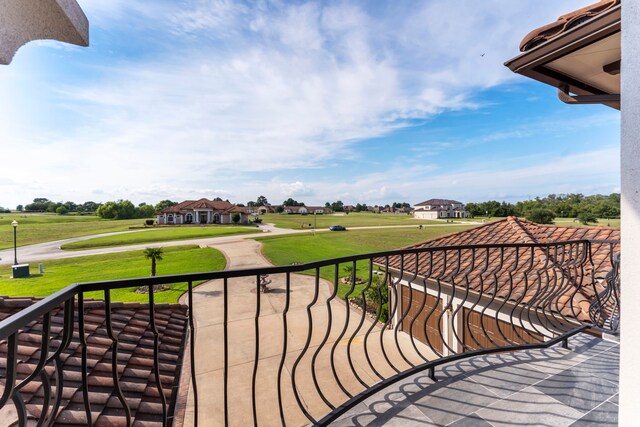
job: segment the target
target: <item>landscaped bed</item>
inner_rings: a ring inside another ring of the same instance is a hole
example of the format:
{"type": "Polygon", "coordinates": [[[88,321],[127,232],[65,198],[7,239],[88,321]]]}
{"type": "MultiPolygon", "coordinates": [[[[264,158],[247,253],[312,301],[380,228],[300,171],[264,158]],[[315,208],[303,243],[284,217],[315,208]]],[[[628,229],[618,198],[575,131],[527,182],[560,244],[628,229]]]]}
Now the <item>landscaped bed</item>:
{"type": "MultiPolygon", "coordinates": [[[[47,296],[73,283],[121,279],[136,277],[148,277],[150,273],[150,261],[144,257],[142,250],[109,254],[69,258],[44,262],[44,275],[35,274],[25,279],[10,279],[11,266],[0,266],[0,295],[15,296],[31,296],[42,297],[47,296]]],[[[226,262],[224,256],[220,251],[210,248],[200,248],[194,245],[163,248],[163,259],[157,263],[157,275],[166,275],[221,270],[225,268],[226,262]]],[[[175,303],[187,289],[186,282],[170,286],[170,290],[154,293],[156,303],[175,303]]],[[[148,295],[135,292],[135,288],[111,290],[111,300],[129,302],[148,302],[148,295]]],[[[104,299],[104,292],[87,293],[87,298],[104,299]]],[[[32,262],[32,273],[37,270],[37,262],[32,262]]]]}

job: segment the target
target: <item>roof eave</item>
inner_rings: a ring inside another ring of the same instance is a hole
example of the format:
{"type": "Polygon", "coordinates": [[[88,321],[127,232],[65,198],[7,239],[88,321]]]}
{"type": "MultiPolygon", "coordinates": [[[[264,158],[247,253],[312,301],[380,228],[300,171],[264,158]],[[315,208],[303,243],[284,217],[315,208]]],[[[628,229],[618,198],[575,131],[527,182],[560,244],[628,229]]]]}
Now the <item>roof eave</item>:
{"type": "MultiPolygon", "coordinates": [[[[621,4],[611,9],[570,30],[563,33],[507,61],[504,65],[514,72],[557,88],[564,84],[568,84],[572,93],[579,95],[606,95],[610,93],[545,67],[546,64],[551,62],[574,51],[619,32],[621,28],[621,4]]],[[[620,110],[620,102],[607,102],[603,104],[620,110]]]]}

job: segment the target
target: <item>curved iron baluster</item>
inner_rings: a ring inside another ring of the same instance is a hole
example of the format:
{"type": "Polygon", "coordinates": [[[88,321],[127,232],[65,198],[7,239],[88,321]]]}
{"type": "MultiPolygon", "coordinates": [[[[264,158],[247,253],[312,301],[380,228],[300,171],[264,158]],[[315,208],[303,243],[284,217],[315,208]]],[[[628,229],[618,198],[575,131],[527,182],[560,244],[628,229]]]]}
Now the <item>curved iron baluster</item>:
{"type": "Polygon", "coordinates": [[[78,295],[78,329],[81,353],[81,370],[82,386],[83,404],[85,412],[85,416],[87,417],[87,426],[90,427],[93,425],[93,421],[91,409],[91,403],[89,399],[88,373],[87,356],[87,346],[84,323],[84,293],[80,292],[78,295]]]}
{"type": "MultiPolygon", "coordinates": [[[[355,289],[355,280],[352,280],[351,286],[347,292],[344,297],[345,301],[345,319],[343,328],[339,335],[335,340],[331,348],[330,356],[331,366],[334,376],[339,379],[337,372],[335,368],[335,352],[337,347],[347,331],[350,317],[349,297],[352,295],[355,289]]],[[[354,396],[347,390],[343,388],[343,389],[350,398],[354,396]]],[[[342,382],[338,381],[340,384],[342,382]]]]}
{"type": "Polygon", "coordinates": [[[620,303],[619,304],[620,270],[620,255],[619,253],[612,256],[612,269],[606,274],[604,290],[599,293],[596,291],[596,299],[591,304],[589,308],[589,315],[592,322],[597,326],[611,333],[618,333],[619,329],[620,303]]]}
{"type": "MultiPolygon", "coordinates": [[[[282,403],[282,375],[287,353],[288,336],[287,319],[287,314],[289,310],[290,300],[290,278],[291,272],[286,272],[285,289],[285,304],[282,315],[283,321],[283,345],[282,354],[278,368],[277,380],[277,388],[279,412],[282,426],[286,426],[284,411],[282,403]]],[[[226,304],[225,306],[225,326],[226,324],[226,304]]],[[[227,380],[226,375],[226,368],[225,371],[225,385],[227,380]]],[[[226,294],[226,278],[225,280],[225,296],[226,294]]],[[[315,374],[312,369],[313,376],[315,382],[315,374]]],[[[226,340],[225,342],[225,350],[226,348],[226,340]]],[[[226,395],[225,400],[226,402],[226,395]]]]}
{"type": "MultiPolygon", "coordinates": [[[[400,319],[398,319],[397,324],[394,329],[394,340],[397,350],[404,361],[411,367],[415,366],[404,354],[398,340],[398,332],[409,312],[413,301],[413,292],[412,285],[418,274],[417,268],[415,268],[415,272],[411,278],[407,280],[407,284],[406,286],[402,284],[402,280],[404,280],[403,275],[401,274],[395,284],[395,287],[400,289],[398,300],[398,307],[402,307],[402,295],[406,289],[409,294],[409,301],[407,307],[401,315],[400,319]]],[[[404,270],[404,253],[401,257],[401,269],[404,270]]],[[[411,341],[413,338],[413,332],[409,327],[409,331],[404,332],[409,334],[411,341]]]]}
{"type": "Polygon", "coordinates": [[[49,416],[45,418],[44,425],[51,426],[54,424],[63,396],[64,386],[64,378],[63,363],[60,357],[63,351],[67,349],[73,337],[73,321],[74,317],[73,308],[73,297],[65,302],[64,309],[63,336],[57,350],[48,358],[46,363],[54,362],[54,366],[56,385],[56,393],[54,402],[49,416]]]}
{"type": "MultiPolygon", "coordinates": [[[[330,297],[327,299],[326,304],[328,313],[327,332],[321,344],[316,351],[312,360],[312,372],[315,372],[315,359],[320,352],[327,340],[330,334],[332,325],[332,310],[330,304],[337,294],[339,283],[339,264],[334,264],[334,274],[333,291],[330,297]]],[[[348,397],[352,397],[349,391],[345,388],[336,371],[334,359],[331,352],[331,356],[329,360],[333,377],[341,391],[348,397]]]]}
{"type": "MultiPolygon", "coordinates": [[[[318,346],[312,357],[311,366],[312,379],[315,387],[318,391],[321,398],[326,405],[331,409],[335,409],[335,407],[326,397],[322,391],[317,380],[316,363],[317,358],[327,341],[330,335],[332,324],[332,318],[331,301],[336,297],[338,289],[339,279],[339,265],[335,264],[334,280],[334,284],[332,292],[326,301],[327,315],[327,322],[326,333],[318,346]]],[[[348,395],[346,390],[342,385],[339,379],[335,374],[335,370],[332,370],[335,380],[343,392],[348,395]]]]}
{"type": "Polygon", "coordinates": [[[150,329],[153,335],[153,359],[154,365],[153,370],[156,383],[156,388],[159,394],[162,410],[162,425],[163,427],[167,426],[168,418],[166,397],[165,397],[160,374],[159,361],[159,333],[157,329],[155,318],[155,311],[154,288],[153,284],[148,286],[149,314],[150,329]]]}
{"type": "MultiPolygon", "coordinates": [[[[498,332],[505,341],[509,344],[519,344],[513,341],[508,337],[505,334],[502,330],[501,325],[502,322],[500,318],[502,311],[506,306],[510,298],[513,293],[513,279],[514,273],[519,266],[519,260],[518,253],[516,252],[514,261],[512,267],[507,270],[507,274],[508,276],[507,281],[509,286],[508,293],[505,297],[500,296],[502,302],[496,310],[495,319],[498,332]]],[[[515,329],[512,323],[509,323],[511,330],[515,329]]],[[[504,254],[504,248],[503,251],[504,254]]]]}
{"type": "Polygon", "coordinates": [[[254,427],[258,426],[256,398],[256,389],[257,373],[259,361],[260,344],[259,327],[259,320],[261,308],[261,282],[259,273],[256,277],[256,308],[254,320],[255,334],[255,346],[254,363],[252,376],[251,397],[253,420],[254,427]]]}
{"type": "Polygon", "coordinates": [[[131,427],[131,419],[132,417],[130,409],[120,386],[118,371],[118,339],[113,332],[111,314],[111,299],[110,290],[108,289],[104,291],[105,303],[105,309],[106,329],[108,337],[112,340],[111,349],[112,357],[111,364],[112,376],[114,384],[114,388],[118,399],[123,408],[125,415],[127,427],[131,427]]]}
{"type": "MultiPolygon", "coordinates": [[[[424,362],[429,361],[422,353],[418,348],[415,342],[415,338],[413,333],[414,325],[417,320],[419,316],[415,315],[411,320],[409,324],[410,338],[411,343],[416,353],[424,362]]],[[[416,259],[414,268],[417,274],[410,280],[409,279],[407,287],[410,293],[412,294],[414,280],[416,279],[418,275],[417,273],[419,269],[419,252],[414,255],[416,259]]],[[[419,313],[423,310],[426,303],[427,298],[426,285],[426,280],[422,280],[424,286],[422,302],[418,311],[419,313]]]]}
{"type": "MultiPolygon", "coordinates": [[[[369,366],[376,376],[381,380],[384,378],[373,364],[368,351],[368,341],[370,334],[380,321],[383,303],[382,302],[382,294],[380,289],[386,282],[387,273],[385,271],[385,278],[380,285],[375,288],[378,299],[378,306],[376,310],[376,315],[371,324],[365,333],[363,347],[365,358],[369,366]]],[[[372,284],[373,280],[373,259],[369,259],[369,282],[366,289],[363,292],[364,310],[366,315],[366,292],[372,284]]]]}
{"type": "Polygon", "coordinates": [[[299,407],[303,413],[312,423],[315,422],[315,418],[308,412],[300,397],[296,383],[296,373],[298,365],[304,356],[309,347],[313,333],[313,317],[311,313],[312,308],[318,300],[319,290],[319,269],[316,269],[314,284],[314,292],[312,300],[306,307],[307,318],[309,323],[308,326],[307,337],[303,348],[293,364],[291,372],[291,379],[294,396],[299,407]]]}
{"type": "MultiPolygon", "coordinates": [[[[351,352],[351,347],[353,342],[363,323],[366,310],[366,302],[363,307],[363,312],[360,321],[358,325],[353,331],[350,336],[347,343],[347,360],[353,374],[356,379],[364,388],[370,387],[360,376],[357,372],[353,363],[351,352]]],[[[357,278],[357,265],[355,260],[352,267],[352,275],[351,279],[354,289],[357,278]]],[[[348,309],[350,310],[350,303],[348,299],[345,300],[348,309]]],[[[363,298],[365,290],[362,290],[363,298]]]]}
{"type": "MultiPolygon", "coordinates": [[[[195,332],[194,317],[193,294],[193,282],[188,280],[188,305],[189,309],[188,316],[190,351],[190,360],[191,382],[193,393],[193,401],[194,409],[193,413],[194,421],[194,427],[198,427],[198,394],[196,376],[195,353],[195,332]]],[[[226,317],[225,319],[224,325],[225,329],[224,341],[225,361],[225,364],[227,360],[227,354],[226,317]]],[[[226,422],[227,411],[226,386],[226,375],[225,377],[225,424],[226,422]]],[[[225,299],[225,309],[226,307],[226,297],[227,293],[225,288],[224,297],[225,299]]],[[[225,286],[226,288],[226,277],[225,279],[225,286]]],[[[225,366],[225,375],[226,373],[226,364],[225,366]]]]}
{"type": "MultiPolygon", "coordinates": [[[[393,291],[393,295],[389,298],[388,309],[388,318],[379,336],[379,340],[382,354],[388,366],[389,366],[397,373],[401,372],[391,361],[385,348],[384,339],[384,334],[391,325],[393,321],[396,312],[396,308],[399,303],[398,300],[398,294],[394,284],[392,276],[388,275],[389,284],[385,281],[385,286],[387,286],[387,292],[393,291]],[[391,305],[392,311],[389,306],[393,300],[393,304],[391,305]]],[[[385,256],[385,271],[389,271],[389,256],[385,256]]],[[[401,267],[400,276],[402,276],[403,269],[401,267]]]]}

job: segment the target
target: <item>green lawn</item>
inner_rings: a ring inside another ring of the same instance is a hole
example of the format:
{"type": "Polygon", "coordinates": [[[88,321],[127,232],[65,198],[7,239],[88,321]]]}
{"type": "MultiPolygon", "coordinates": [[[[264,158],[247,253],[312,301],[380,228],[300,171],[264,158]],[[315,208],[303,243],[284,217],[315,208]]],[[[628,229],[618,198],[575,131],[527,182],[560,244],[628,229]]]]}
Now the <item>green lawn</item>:
{"type": "MultiPolygon", "coordinates": [[[[593,224],[589,224],[589,226],[600,226],[604,227],[609,226],[613,228],[620,228],[620,218],[610,219],[600,218],[597,223],[593,224]]],[[[560,226],[583,226],[582,224],[573,218],[556,218],[553,223],[560,226]]]]}
{"type": "MultiPolygon", "coordinates": [[[[24,279],[10,279],[11,271],[10,266],[0,266],[0,295],[15,296],[31,296],[44,297],[74,283],[150,276],[150,261],[144,258],[141,250],[127,252],[44,261],[44,274],[24,279]]],[[[223,253],[211,248],[200,248],[193,245],[164,248],[163,260],[157,262],[157,275],[164,275],[189,273],[224,269],[226,264],[223,253]]],[[[187,289],[187,283],[171,284],[171,289],[155,293],[155,301],[161,303],[175,303],[187,289]]],[[[135,287],[110,291],[113,301],[148,302],[148,295],[134,293],[135,287]]],[[[89,298],[104,299],[104,292],[87,293],[89,298]]],[[[38,262],[32,262],[31,266],[32,270],[37,269],[38,262]]]]}
{"type": "Polygon", "coordinates": [[[182,226],[173,228],[159,228],[142,231],[95,238],[66,244],[60,247],[65,250],[75,250],[108,247],[160,242],[192,239],[254,233],[260,232],[256,227],[238,227],[216,226],[203,227],[197,226],[182,226]]]}
{"type": "Polygon", "coordinates": [[[414,219],[413,216],[405,214],[386,214],[364,213],[358,212],[347,214],[343,213],[322,215],[272,214],[261,215],[263,223],[274,223],[277,227],[294,229],[314,227],[315,223],[317,228],[327,228],[332,225],[337,224],[347,227],[370,226],[401,225],[441,224],[446,222],[443,220],[424,220],[414,219]]]}
{"type": "Polygon", "coordinates": [[[96,216],[90,215],[84,216],[76,215],[28,214],[10,213],[12,214],[0,214],[0,249],[13,248],[13,228],[10,223],[15,219],[19,223],[17,231],[17,244],[21,246],[94,234],[127,230],[133,226],[142,226],[145,219],[121,220],[103,220],[96,216]]]}
{"type": "MultiPolygon", "coordinates": [[[[330,232],[314,234],[304,234],[288,236],[274,236],[255,238],[263,244],[263,253],[274,265],[288,265],[296,263],[303,263],[332,258],[393,249],[425,241],[447,234],[470,228],[470,226],[449,226],[445,227],[426,227],[422,229],[412,228],[404,228],[369,230],[355,230],[343,232],[330,232]]],[[[332,281],[334,276],[334,266],[321,269],[321,277],[332,281]]],[[[367,277],[368,262],[358,262],[358,277],[367,277]]],[[[340,284],[338,294],[343,299],[350,286],[340,284]]],[[[357,286],[355,295],[359,294],[360,290],[365,285],[357,286]]],[[[340,276],[347,276],[345,272],[341,271],[340,276]]]]}

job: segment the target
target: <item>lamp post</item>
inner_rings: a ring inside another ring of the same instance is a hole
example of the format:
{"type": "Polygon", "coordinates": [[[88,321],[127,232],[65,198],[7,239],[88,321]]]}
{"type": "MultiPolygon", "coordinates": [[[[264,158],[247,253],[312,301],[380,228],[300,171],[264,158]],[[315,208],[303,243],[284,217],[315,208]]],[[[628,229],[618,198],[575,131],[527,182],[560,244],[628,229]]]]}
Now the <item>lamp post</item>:
{"type": "Polygon", "coordinates": [[[18,222],[15,220],[13,220],[11,224],[13,226],[14,230],[14,265],[16,265],[18,264],[17,257],[17,230],[18,222]]]}

